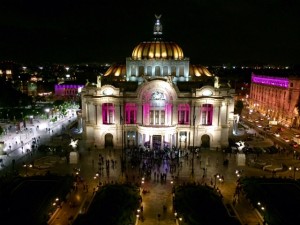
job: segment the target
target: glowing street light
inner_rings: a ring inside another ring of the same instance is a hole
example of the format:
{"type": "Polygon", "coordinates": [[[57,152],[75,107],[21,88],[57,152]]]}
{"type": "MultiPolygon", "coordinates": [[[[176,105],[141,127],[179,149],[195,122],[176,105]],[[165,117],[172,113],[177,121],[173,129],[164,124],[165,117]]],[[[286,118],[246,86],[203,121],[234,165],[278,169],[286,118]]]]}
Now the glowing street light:
{"type": "Polygon", "coordinates": [[[51,109],[47,108],[43,111],[45,111],[47,115],[47,119],[49,119],[49,114],[50,110],[51,109]]]}

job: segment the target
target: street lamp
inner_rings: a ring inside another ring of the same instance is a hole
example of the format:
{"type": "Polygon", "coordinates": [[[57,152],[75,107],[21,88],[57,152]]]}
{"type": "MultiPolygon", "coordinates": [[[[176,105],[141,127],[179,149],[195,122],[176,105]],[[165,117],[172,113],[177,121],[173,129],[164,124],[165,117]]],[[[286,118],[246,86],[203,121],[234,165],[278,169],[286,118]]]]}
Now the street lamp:
{"type": "Polygon", "coordinates": [[[195,122],[196,118],[195,111],[195,106],[194,104],[193,111],[193,140],[192,155],[192,177],[194,174],[194,155],[195,139],[195,122]]]}
{"type": "Polygon", "coordinates": [[[238,178],[240,178],[240,177],[242,174],[242,170],[236,170],[235,173],[238,178]]]}
{"type": "Polygon", "coordinates": [[[300,169],[300,168],[296,167],[294,167],[290,166],[289,169],[291,172],[293,169],[293,179],[296,179],[296,171],[299,171],[300,169]]]}
{"type": "Polygon", "coordinates": [[[25,169],[25,176],[29,175],[28,174],[28,168],[32,168],[32,164],[23,164],[23,166],[25,169]]]}
{"type": "Polygon", "coordinates": [[[266,221],[266,219],[269,219],[270,217],[267,218],[267,214],[266,208],[265,204],[263,204],[260,202],[258,202],[257,204],[259,211],[263,214],[262,217],[263,215],[264,225],[266,221]]]}
{"type": "Polygon", "coordinates": [[[182,217],[179,217],[179,224],[182,224],[182,217]]]}
{"type": "Polygon", "coordinates": [[[222,178],[221,177],[219,173],[218,173],[214,175],[215,180],[214,185],[216,188],[217,184],[217,178],[218,180],[222,178]]]}
{"type": "Polygon", "coordinates": [[[49,119],[49,115],[50,109],[48,108],[46,108],[45,111],[47,115],[47,119],[49,119]]]}

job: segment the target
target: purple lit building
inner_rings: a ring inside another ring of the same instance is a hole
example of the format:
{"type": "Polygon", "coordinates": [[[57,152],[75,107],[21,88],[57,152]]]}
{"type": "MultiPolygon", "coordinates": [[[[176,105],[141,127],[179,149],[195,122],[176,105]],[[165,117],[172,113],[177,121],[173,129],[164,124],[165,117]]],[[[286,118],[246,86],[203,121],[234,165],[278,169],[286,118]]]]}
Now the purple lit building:
{"type": "Polygon", "coordinates": [[[298,110],[296,106],[299,104],[300,84],[300,79],[296,77],[275,77],[263,75],[259,75],[252,73],[251,81],[250,98],[249,100],[250,108],[263,114],[269,117],[271,121],[275,121],[281,124],[289,127],[290,126],[299,127],[300,122],[298,110]]]}
{"type": "Polygon", "coordinates": [[[55,87],[55,95],[57,98],[64,99],[75,99],[81,91],[81,90],[84,86],[85,85],[73,84],[56,84],[55,87]]]}
{"type": "Polygon", "coordinates": [[[189,58],[185,57],[180,46],[174,42],[164,40],[160,19],[157,15],[154,27],[153,40],[142,42],[133,49],[131,57],[126,58],[126,63],[111,66],[103,76],[97,78],[97,84],[88,84],[83,88],[81,96],[82,102],[82,116],[84,137],[89,141],[102,148],[112,146],[116,148],[138,146],[154,149],[161,149],[174,146],[184,149],[190,147],[220,147],[228,145],[228,136],[232,132],[234,103],[234,90],[227,84],[221,84],[218,77],[214,77],[205,66],[191,65],[189,58]]]}

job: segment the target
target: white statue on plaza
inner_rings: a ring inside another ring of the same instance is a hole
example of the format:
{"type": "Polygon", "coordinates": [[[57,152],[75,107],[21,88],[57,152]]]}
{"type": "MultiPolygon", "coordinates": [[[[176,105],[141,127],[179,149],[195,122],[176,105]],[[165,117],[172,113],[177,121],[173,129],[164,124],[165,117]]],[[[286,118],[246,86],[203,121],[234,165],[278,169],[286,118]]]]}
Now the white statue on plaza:
{"type": "Polygon", "coordinates": [[[214,81],[214,88],[219,88],[220,87],[219,82],[219,77],[217,76],[215,76],[214,81]]]}
{"type": "Polygon", "coordinates": [[[70,145],[74,148],[72,149],[76,149],[78,145],[78,138],[77,140],[73,139],[71,139],[71,141],[69,145],[70,145]]]}
{"type": "Polygon", "coordinates": [[[101,75],[97,76],[97,88],[100,88],[101,86],[101,76],[99,76],[101,75]]]}

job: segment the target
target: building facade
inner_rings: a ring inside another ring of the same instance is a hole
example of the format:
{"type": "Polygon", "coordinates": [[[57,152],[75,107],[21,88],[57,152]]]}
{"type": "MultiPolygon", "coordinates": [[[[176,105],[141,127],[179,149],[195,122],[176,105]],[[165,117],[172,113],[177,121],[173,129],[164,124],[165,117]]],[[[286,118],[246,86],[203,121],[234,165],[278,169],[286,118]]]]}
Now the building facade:
{"type": "Polygon", "coordinates": [[[228,85],[220,84],[218,77],[214,77],[205,67],[201,66],[190,65],[189,58],[185,57],[181,48],[176,43],[164,40],[162,36],[162,26],[160,22],[160,16],[157,15],[153,32],[154,38],[150,41],[142,42],[133,49],[132,56],[127,58],[125,65],[112,65],[103,76],[97,76],[97,84],[88,84],[81,91],[83,131],[84,137],[102,148],[110,146],[118,148],[138,146],[153,149],[161,149],[175,147],[181,148],[196,147],[220,147],[228,145],[228,136],[232,132],[234,104],[233,100],[234,90],[228,85]]]}
{"type": "Polygon", "coordinates": [[[289,127],[293,126],[299,128],[300,123],[299,116],[298,108],[299,104],[300,84],[300,79],[296,77],[276,77],[263,75],[259,75],[252,73],[251,78],[251,86],[250,91],[249,106],[251,110],[257,111],[266,116],[272,121],[289,127]]]}

